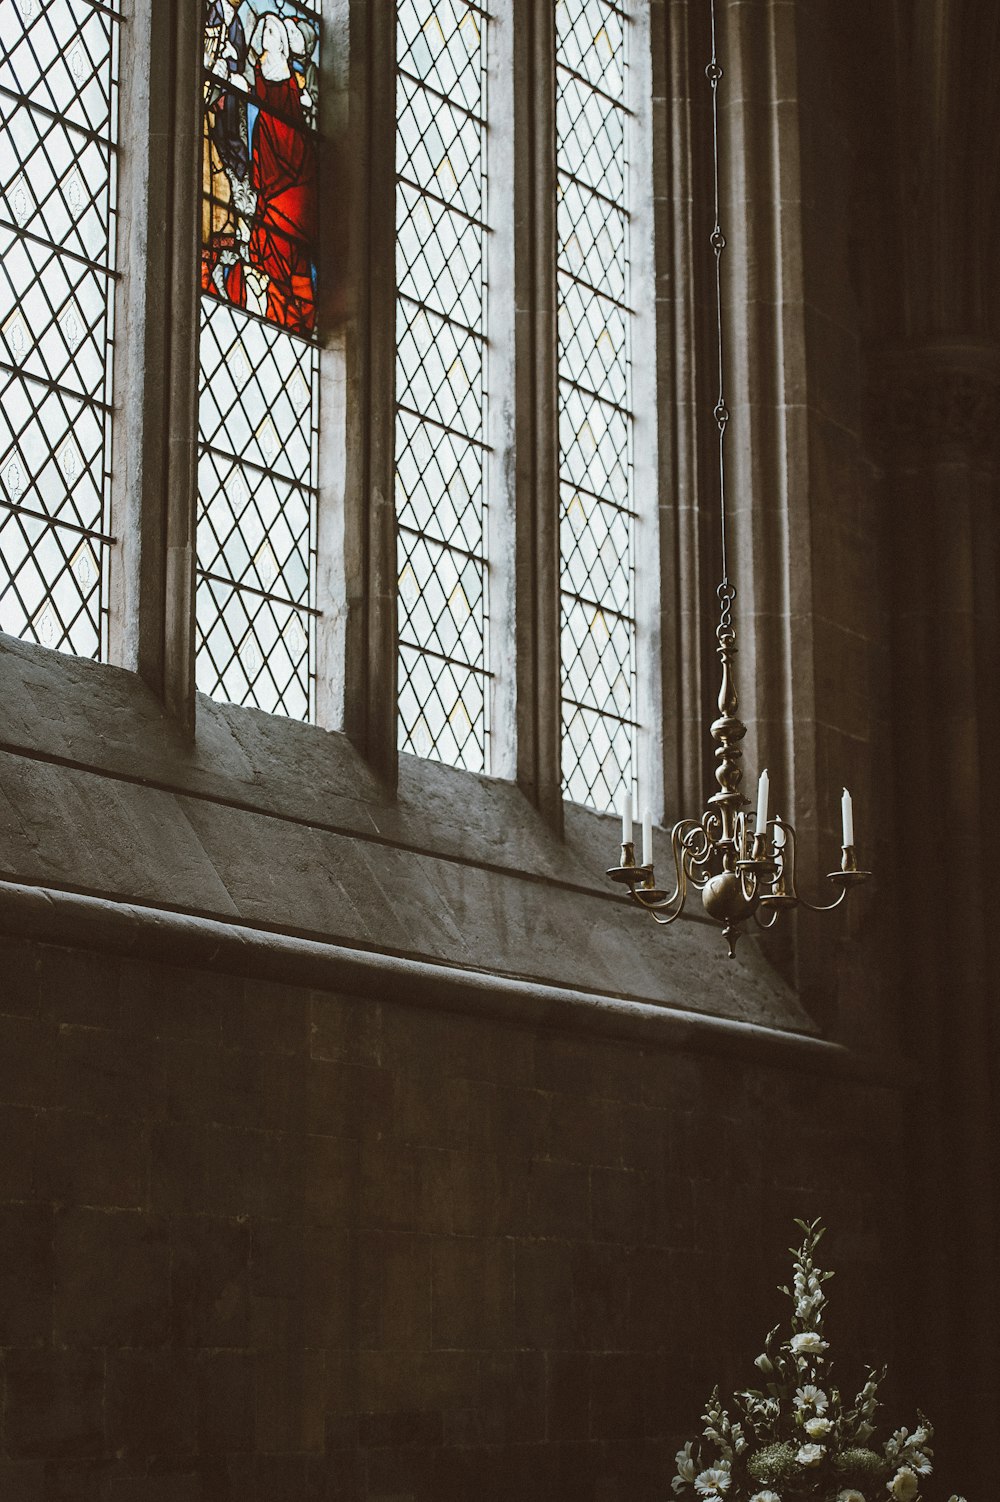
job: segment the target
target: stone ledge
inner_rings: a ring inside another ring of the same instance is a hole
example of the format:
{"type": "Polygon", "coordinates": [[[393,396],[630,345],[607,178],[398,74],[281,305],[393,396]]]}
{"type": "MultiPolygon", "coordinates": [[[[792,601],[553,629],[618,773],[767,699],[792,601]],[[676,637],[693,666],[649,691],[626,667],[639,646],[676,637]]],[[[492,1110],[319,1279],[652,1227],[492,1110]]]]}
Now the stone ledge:
{"type": "Polygon", "coordinates": [[[0,634],[0,751],[184,798],[405,849],[590,890],[610,901],[617,898],[603,871],[618,855],[617,820],[567,804],[565,838],[556,837],[512,782],[463,771],[408,755],[400,756],[399,789],[390,797],[345,734],[197,696],[197,725],[194,743],[186,743],[158,700],[133,672],[60,653],[0,634]]]}
{"type": "Polygon", "coordinates": [[[522,982],[721,1016],[781,1031],[815,1034],[813,1020],[750,934],[741,942],[736,962],[727,961],[720,933],[695,910],[665,936],[605,878],[604,869],[618,854],[617,820],[570,805],[564,839],[555,835],[514,784],[405,756],[397,794],[382,789],[345,735],[200,698],[195,743],[184,744],[154,697],[134,674],[0,637],[0,880],[289,935],[354,951],[365,950],[522,982]]]}
{"type": "Polygon", "coordinates": [[[620,1039],[691,1053],[733,1056],[779,1068],[865,1080],[891,1088],[903,1088],[912,1074],[905,1062],[890,1066],[820,1038],[638,1000],[549,985],[325,943],[283,933],[44,888],[0,881],[0,933],[54,945],[141,957],[160,963],[269,980],[333,992],[362,1000],[400,1002],[424,1009],[497,1018],[515,1023],[620,1039]]]}

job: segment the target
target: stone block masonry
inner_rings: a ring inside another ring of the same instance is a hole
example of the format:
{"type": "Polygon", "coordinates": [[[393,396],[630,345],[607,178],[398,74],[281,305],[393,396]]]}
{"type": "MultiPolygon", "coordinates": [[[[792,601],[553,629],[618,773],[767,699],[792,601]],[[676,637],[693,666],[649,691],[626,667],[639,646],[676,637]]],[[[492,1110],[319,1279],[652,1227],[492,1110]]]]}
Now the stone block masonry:
{"type": "Polygon", "coordinates": [[[886,1195],[899,1132],[895,1090],[876,1081],[798,1070],[782,1059],[556,1029],[521,1019],[410,1007],[400,988],[366,998],[108,953],[33,942],[7,938],[0,949],[0,1351],[2,1366],[0,1493],[5,1502],[292,1502],[644,1501],[663,1498],[677,1441],[698,1427],[699,1404],[715,1381],[745,1381],[761,1335],[782,1313],[778,1282],[794,1215],[825,1215],[838,1274],[839,1345],[863,1359],[890,1351],[893,1316],[872,1267],[891,1248],[893,1216],[886,1195]]]}

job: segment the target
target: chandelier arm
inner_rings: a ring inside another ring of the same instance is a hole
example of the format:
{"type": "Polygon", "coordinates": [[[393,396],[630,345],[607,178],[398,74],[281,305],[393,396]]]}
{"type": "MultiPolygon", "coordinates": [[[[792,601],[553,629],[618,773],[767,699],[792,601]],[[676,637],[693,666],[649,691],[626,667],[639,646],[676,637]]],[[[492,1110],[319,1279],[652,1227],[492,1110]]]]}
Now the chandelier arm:
{"type": "Polygon", "coordinates": [[[782,850],[781,879],[790,896],[798,900],[796,880],[797,863],[796,856],[796,838],[794,825],[782,821],[785,843],[782,850]]]}
{"type": "Polygon", "coordinates": [[[672,912],[665,911],[668,906],[666,902],[654,905],[647,905],[639,900],[639,904],[653,919],[659,926],[667,926],[677,921],[684,911],[686,896],[672,912]]]}
{"type": "Polygon", "coordinates": [[[676,921],[683,913],[684,903],[677,910],[668,916],[664,916],[662,912],[652,908],[646,909],[651,915],[654,921],[661,926],[668,926],[676,921]]]}
{"type": "Polygon", "coordinates": [[[814,903],[799,894],[795,885],[796,851],[797,839],[794,826],[790,824],[785,824],[786,836],[786,849],[791,848],[791,867],[790,894],[795,898],[796,902],[816,913],[821,913],[831,911],[838,907],[845,899],[848,887],[847,882],[843,885],[839,894],[832,903],[824,904],[814,903]]]}
{"type": "Polygon", "coordinates": [[[691,821],[683,821],[671,831],[671,847],[675,869],[675,889],[669,896],[658,894],[651,900],[644,900],[643,896],[644,888],[637,886],[631,887],[630,894],[634,901],[647,912],[651,913],[659,924],[671,923],[679,917],[685,906],[689,874],[679,832],[683,825],[691,821]],[[661,916],[676,904],[676,909],[670,917],[661,916]]]}
{"type": "MultiPolygon", "coordinates": [[[[645,911],[651,913],[655,916],[671,908],[676,901],[677,905],[674,917],[679,916],[684,907],[687,893],[686,884],[682,887],[677,887],[669,897],[657,894],[650,900],[646,900],[643,895],[643,888],[639,887],[633,888],[630,894],[634,901],[645,911]]],[[[668,921],[660,917],[659,922],[668,921]]]]}
{"type": "Polygon", "coordinates": [[[757,926],[763,930],[767,930],[773,928],[776,924],[780,915],[780,909],[776,907],[767,909],[770,914],[769,918],[765,921],[761,916],[761,909],[759,905],[753,909],[753,919],[757,926]]]}
{"type": "Polygon", "coordinates": [[[815,904],[800,895],[797,896],[797,901],[806,908],[816,913],[823,913],[831,911],[840,906],[845,899],[847,892],[846,884],[832,903],[826,904],[815,904]]]}
{"type": "Polygon", "coordinates": [[[713,827],[719,824],[714,814],[708,814],[703,821],[683,820],[673,827],[673,841],[676,847],[674,857],[676,865],[679,858],[684,861],[688,875],[696,885],[702,869],[707,869],[715,855],[717,835],[709,825],[709,820],[713,821],[713,827]]]}
{"type": "Polygon", "coordinates": [[[681,838],[682,852],[687,880],[697,891],[702,891],[711,879],[719,863],[720,853],[719,839],[722,833],[722,826],[715,811],[711,810],[704,817],[703,821],[683,821],[677,828],[688,826],[687,834],[681,838]]]}

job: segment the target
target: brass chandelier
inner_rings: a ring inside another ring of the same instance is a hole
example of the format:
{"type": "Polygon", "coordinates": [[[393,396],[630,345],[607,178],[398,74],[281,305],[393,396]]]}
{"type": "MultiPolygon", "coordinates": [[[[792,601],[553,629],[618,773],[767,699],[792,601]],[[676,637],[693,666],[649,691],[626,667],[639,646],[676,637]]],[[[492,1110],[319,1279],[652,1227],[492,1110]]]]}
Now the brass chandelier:
{"type": "Polygon", "coordinates": [[[705,70],[712,96],[715,225],[709,237],[715,260],[718,366],[718,398],[712,412],[718,428],[721,526],[721,581],[717,591],[720,613],[716,636],[721,675],[717,717],[709,728],[715,744],[715,775],[719,790],[710,796],[700,819],[679,819],[670,832],[674,877],[673,891],[658,888],[652,856],[652,821],[648,811],[643,818],[643,860],[636,864],[631,793],[623,798],[621,862],[607,872],[612,881],[628,886],[630,899],[650,914],[657,923],[667,926],[682,915],[690,887],[701,891],[705,913],[722,927],[731,959],[744,922],[752,918],[762,930],[773,927],[783,911],[801,904],[815,911],[830,911],[842,903],[851,887],[867,880],[871,873],[858,868],[855,851],[852,800],[845,788],[842,797],[842,839],[840,868],[826,875],[837,895],[827,904],[815,904],[800,896],[796,884],[796,840],[794,826],[779,815],[769,817],[770,788],[767,769],[760,774],[755,815],[740,788],[743,778],[741,745],[748,727],[739,719],[733,662],[737,652],[732,610],[736,592],[728,577],[726,542],[725,437],[730,415],[725,402],[721,259],[726,243],[720,221],[718,87],[723,74],[717,55],[715,0],[710,0],[712,56],[705,70]]]}

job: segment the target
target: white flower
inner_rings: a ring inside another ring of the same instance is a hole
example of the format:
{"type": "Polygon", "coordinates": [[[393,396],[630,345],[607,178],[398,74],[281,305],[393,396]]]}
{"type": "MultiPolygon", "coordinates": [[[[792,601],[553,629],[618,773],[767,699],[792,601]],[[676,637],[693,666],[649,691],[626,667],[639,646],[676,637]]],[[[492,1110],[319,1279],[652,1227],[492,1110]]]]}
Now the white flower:
{"type": "Polygon", "coordinates": [[[812,1384],[807,1384],[796,1390],[794,1398],[794,1403],[797,1410],[801,1411],[808,1408],[818,1415],[825,1413],[828,1407],[828,1398],[825,1392],[812,1384]]]}
{"type": "Polygon", "coordinates": [[[820,1417],[815,1417],[806,1421],[804,1426],[807,1434],[813,1439],[821,1438],[829,1433],[833,1426],[832,1421],[826,1418],[820,1417]]]}
{"type": "Polygon", "coordinates": [[[826,1454],[825,1447],[814,1443],[808,1443],[799,1448],[796,1458],[798,1463],[804,1467],[814,1467],[820,1465],[826,1454]]]}
{"type": "Polygon", "coordinates": [[[780,1495],[770,1490],[764,1490],[751,1497],[750,1502],[781,1502],[780,1495]]]}
{"type": "Polygon", "coordinates": [[[774,1370],[773,1364],[765,1353],[755,1358],[754,1364],[763,1374],[767,1375],[771,1374],[774,1370]]]}
{"type": "Polygon", "coordinates": [[[683,1449],[677,1452],[675,1459],[678,1477],[686,1482],[693,1483],[697,1472],[696,1463],[691,1453],[691,1443],[690,1440],[683,1449]]]}
{"type": "Polygon", "coordinates": [[[914,1502],[919,1490],[919,1482],[916,1474],[910,1467],[901,1467],[894,1478],[887,1484],[887,1488],[897,1502],[914,1502]]]}
{"type": "Polygon", "coordinates": [[[853,1488],[845,1488],[838,1493],[837,1502],[866,1502],[866,1500],[861,1492],[853,1488]]]}
{"type": "Polygon", "coordinates": [[[694,1480],[695,1489],[703,1497],[708,1498],[712,1496],[723,1494],[729,1489],[732,1479],[728,1470],[721,1467],[711,1467],[700,1473],[694,1480]]]}
{"type": "Polygon", "coordinates": [[[927,1456],[918,1450],[913,1450],[910,1455],[910,1464],[913,1470],[919,1475],[931,1475],[933,1467],[927,1456]]]}
{"type": "Polygon", "coordinates": [[[790,1343],[790,1348],[793,1354],[797,1355],[822,1351],[828,1349],[828,1343],[815,1331],[806,1331],[793,1336],[790,1343]]]}

